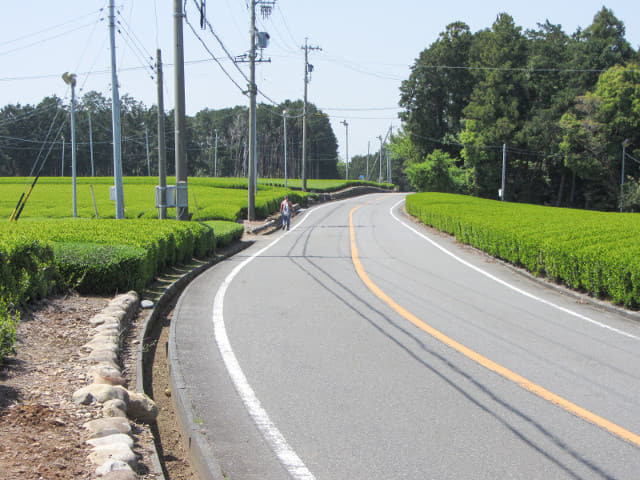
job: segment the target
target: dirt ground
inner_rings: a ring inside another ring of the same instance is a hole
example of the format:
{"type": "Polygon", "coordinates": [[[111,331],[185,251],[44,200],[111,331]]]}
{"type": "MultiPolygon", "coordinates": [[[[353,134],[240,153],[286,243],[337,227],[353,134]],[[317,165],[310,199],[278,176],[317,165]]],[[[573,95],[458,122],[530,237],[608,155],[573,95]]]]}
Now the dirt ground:
{"type": "MultiPolygon", "coordinates": [[[[87,433],[82,426],[86,421],[103,416],[98,405],[77,405],[72,402],[72,393],[90,383],[87,373],[88,369],[81,357],[80,347],[89,341],[92,333],[89,319],[107,305],[111,298],[67,295],[42,301],[23,312],[17,331],[16,354],[8,357],[0,368],[0,476],[5,480],[26,480],[85,479],[96,478],[95,468],[88,460],[90,449],[86,443],[87,433]]],[[[161,434],[162,442],[158,449],[165,468],[167,480],[184,479],[195,479],[185,458],[170,398],[162,393],[157,400],[160,411],[157,427],[161,434]]],[[[127,333],[122,352],[123,372],[129,389],[135,389],[136,359],[138,331],[148,312],[141,310],[127,333]]],[[[139,478],[149,480],[157,478],[151,461],[154,442],[152,427],[141,424],[133,424],[137,452],[140,458],[139,478]]],[[[153,364],[154,380],[163,391],[168,388],[168,375],[165,355],[158,355],[158,364],[153,364]]]]}

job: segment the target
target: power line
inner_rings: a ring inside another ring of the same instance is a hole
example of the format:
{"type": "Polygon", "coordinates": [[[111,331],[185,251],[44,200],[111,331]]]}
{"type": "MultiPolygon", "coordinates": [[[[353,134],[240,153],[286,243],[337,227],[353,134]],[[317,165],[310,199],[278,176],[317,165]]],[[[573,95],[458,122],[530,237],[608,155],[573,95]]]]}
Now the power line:
{"type": "Polygon", "coordinates": [[[189,21],[185,14],[184,19],[185,21],[192,31],[193,33],[200,42],[205,49],[211,56],[214,61],[218,64],[220,68],[223,72],[231,81],[238,89],[241,93],[246,94],[246,92],[235,80],[227,71],[220,62],[215,55],[211,52],[209,48],[204,41],[198,34],[189,21]]]}
{"type": "Polygon", "coordinates": [[[103,11],[104,7],[100,9],[84,15],[82,15],[66,22],[61,23],[37,32],[27,34],[12,40],[9,40],[4,42],[0,42],[0,46],[15,43],[26,38],[31,38],[36,35],[56,29],[62,26],[70,24],[82,19],[103,11]]]}
{"type": "Polygon", "coordinates": [[[94,23],[89,23],[61,33],[56,35],[39,40],[23,46],[1,52],[0,51],[0,56],[26,49],[35,46],[42,44],[49,41],[66,35],[88,27],[94,25],[94,23]]]}
{"type": "Polygon", "coordinates": [[[412,69],[418,68],[427,69],[441,69],[464,70],[475,70],[498,71],[512,71],[536,73],[538,72],[551,73],[598,73],[605,72],[605,69],[576,69],[562,68],[564,69],[556,68],[539,68],[541,69],[526,67],[486,67],[458,66],[436,65],[427,65],[419,64],[412,69]]]}

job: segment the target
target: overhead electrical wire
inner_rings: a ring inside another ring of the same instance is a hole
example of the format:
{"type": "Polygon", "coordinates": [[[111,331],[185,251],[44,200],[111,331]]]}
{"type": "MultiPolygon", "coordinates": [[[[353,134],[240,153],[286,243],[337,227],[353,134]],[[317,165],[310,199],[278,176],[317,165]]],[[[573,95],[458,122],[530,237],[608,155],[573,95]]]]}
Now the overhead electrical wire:
{"type": "Polygon", "coordinates": [[[49,41],[66,35],[88,27],[93,25],[93,22],[88,24],[82,25],[73,29],[63,32],[53,36],[41,39],[23,46],[8,50],[0,52],[0,56],[6,55],[15,52],[19,51],[35,46],[42,44],[49,41]]]}
{"type": "Polygon", "coordinates": [[[599,73],[607,71],[603,69],[581,69],[559,68],[544,68],[514,67],[485,67],[459,66],[437,65],[427,65],[419,64],[411,67],[412,70],[419,69],[440,69],[463,70],[476,70],[499,71],[512,71],[530,73],[599,73]]]}
{"type": "Polygon", "coordinates": [[[207,45],[194,28],[185,15],[184,19],[188,26],[189,26],[193,33],[200,42],[205,49],[211,56],[211,57],[218,65],[223,72],[229,79],[238,89],[243,95],[247,93],[244,88],[239,85],[235,79],[229,74],[220,61],[211,51],[207,45]]]}
{"type": "Polygon", "coordinates": [[[81,19],[91,16],[104,10],[104,7],[100,9],[87,14],[82,15],[70,20],[39,31],[30,33],[14,39],[2,42],[0,42],[0,46],[15,43],[26,38],[32,38],[37,35],[46,32],[57,29],[59,27],[73,23],[81,19]]]}

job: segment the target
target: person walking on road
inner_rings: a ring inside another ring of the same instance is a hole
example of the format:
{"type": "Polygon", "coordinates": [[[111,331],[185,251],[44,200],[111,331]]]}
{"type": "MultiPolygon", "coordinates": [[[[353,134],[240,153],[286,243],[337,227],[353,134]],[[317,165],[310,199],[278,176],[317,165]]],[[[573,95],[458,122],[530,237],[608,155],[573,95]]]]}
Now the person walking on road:
{"type": "Polygon", "coordinates": [[[282,215],[282,229],[289,230],[290,226],[291,211],[293,207],[292,203],[288,200],[288,195],[286,195],[280,206],[280,212],[282,215]]]}

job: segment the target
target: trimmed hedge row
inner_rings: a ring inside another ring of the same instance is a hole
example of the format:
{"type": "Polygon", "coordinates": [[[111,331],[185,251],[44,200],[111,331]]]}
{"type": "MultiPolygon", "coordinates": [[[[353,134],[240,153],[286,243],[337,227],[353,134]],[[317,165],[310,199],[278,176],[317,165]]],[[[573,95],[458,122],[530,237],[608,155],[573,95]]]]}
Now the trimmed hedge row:
{"type": "Polygon", "coordinates": [[[11,223],[0,232],[0,293],[13,304],[21,303],[44,296],[54,288],[57,280],[66,288],[74,288],[83,293],[109,294],[130,289],[142,289],[157,275],[169,266],[185,262],[194,257],[205,257],[215,250],[214,232],[210,226],[193,222],[146,220],[77,220],[25,221],[11,223]]]}
{"type": "Polygon", "coordinates": [[[460,242],[469,244],[493,256],[525,268],[537,276],[543,276],[574,289],[584,291],[596,297],[607,298],[626,307],[637,308],[640,302],[640,215],[609,213],[509,203],[451,194],[421,193],[407,196],[406,211],[428,225],[455,236],[460,242]]]}
{"type": "Polygon", "coordinates": [[[33,299],[41,298],[55,287],[57,276],[53,250],[50,244],[39,240],[29,234],[24,236],[5,230],[0,232],[0,301],[4,304],[10,306],[33,299]]]}

